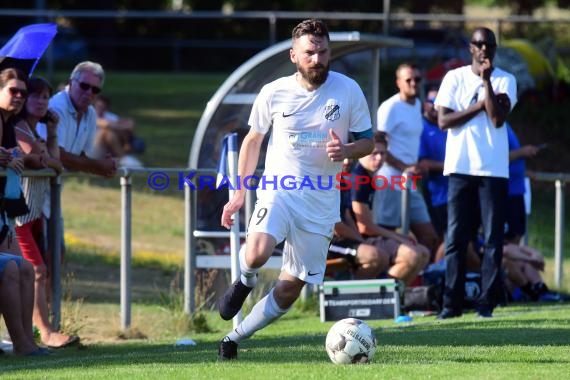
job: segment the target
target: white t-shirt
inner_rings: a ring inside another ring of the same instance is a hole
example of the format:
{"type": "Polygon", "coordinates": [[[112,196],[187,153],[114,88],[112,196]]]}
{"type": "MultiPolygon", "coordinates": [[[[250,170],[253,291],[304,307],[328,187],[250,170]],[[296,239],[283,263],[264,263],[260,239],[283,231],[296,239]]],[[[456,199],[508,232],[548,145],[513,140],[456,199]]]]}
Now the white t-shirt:
{"type": "MultiPolygon", "coordinates": [[[[59,146],[63,148],[69,153],[80,155],[83,151],[89,158],[95,158],[94,149],[94,144],[97,127],[96,124],[96,112],[92,105],[89,106],[86,113],[82,117],[78,127],[77,122],[77,111],[72,103],[67,90],[63,90],[54,95],[49,102],[49,108],[56,112],[59,116],[59,120],[57,132],[59,146]]],[[[40,136],[46,138],[46,128],[44,124],[39,123],[37,126],[37,131],[40,136]]]]}
{"type": "MultiPolygon", "coordinates": [[[[382,103],[378,109],[377,118],[378,130],[388,133],[388,151],[396,158],[409,165],[413,165],[417,162],[418,158],[420,139],[423,128],[421,112],[421,102],[416,98],[413,105],[401,100],[399,92],[382,103]]],[[[401,175],[402,171],[386,163],[385,162],[376,174],[386,176],[390,182],[393,175],[401,175]]]]}
{"type": "MultiPolygon", "coordinates": [[[[444,176],[452,173],[482,176],[501,177],[508,178],[508,142],[507,131],[504,125],[496,129],[486,112],[481,111],[462,126],[448,129],[444,167],[444,176]]],[[[445,75],[435,101],[435,107],[445,107],[455,111],[465,110],[472,102],[482,99],[486,96],[481,78],[472,71],[471,66],[467,65],[450,71],[445,75]]],[[[515,77],[509,73],[495,67],[491,75],[491,84],[495,94],[506,93],[511,101],[511,110],[517,102],[516,93],[517,89],[515,77]]]]}
{"type": "Polygon", "coordinates": [[[313,224],[329,225],[340,220],[339,215],[340,200],[336,176],[341,170],[342,162],[331,162],[326,153],[326,143],[330,140],[329,129],[333,130],[345,144],[348,140],[349,132],[361,132],[371,128],[371,121],[368,106],[362,91],[355,81],[339,73],[330,71],[325,83],[313,91],[308,91],[299,85],[296,79],[296,74],[278,79],[264,86],[255,100],[248,123],[255,132],[266,134],[273,126],[268,145],[263,177],[270,179],[277,178],[277,191],[271,183],[261,184],[256,193],[260,201],[271,202],[278,198],[298,213],[305,222],[306,231],[310,231],[313,224]],[[291,179],[285,181],[286,187],[294,177],[297,189],[289,190],[281,187],[281,181],[286,176],[291,179]],[[304,181],[305,185],[299,188],[304,181]]]}
{"type": "MultiPolygon", "coordinates": [[[[49,102],[49,108],[58,114],[59,118],[58,126],[57,130],[58,144],[69,153],[80,155],[83,151],[89,158],[95,158],[94,145],[96,130],[96,113],[93,106],[89,106],[86,113],[82,117],[78,127],[77,122],[77,111],[72,103],[67,90],[63,90],[52,96],[49,102]]],[[[39,122],[36,127],[37,133],[46,140],[47,138],[47,132],[45,124],[39,122]]],[[[46,217],[50,217],[50,199],[48,194],[44,203],[43,210],[46,217]]]]}

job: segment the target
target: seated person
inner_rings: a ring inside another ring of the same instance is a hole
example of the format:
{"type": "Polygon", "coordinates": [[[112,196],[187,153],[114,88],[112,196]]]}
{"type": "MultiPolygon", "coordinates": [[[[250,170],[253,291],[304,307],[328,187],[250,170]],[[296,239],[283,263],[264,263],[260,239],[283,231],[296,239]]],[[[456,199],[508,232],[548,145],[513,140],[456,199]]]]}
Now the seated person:
{"type": "Polygon", "coordinates": [[[374,174],[383,164],[383,158],[387,151],[387,143],[384,132],[376,132],[374,136],[375,148],[370,155],[360,158],[358,163],[352,172],[352,177],[361,176],[367,176],[369,179],[368,183],[353,183],[352,196],[352,206],[358,230],[365,239],[365,243],[380,241],[394,248],[392,252],[387,252],[390,256],[390,268],[387,272],[391,277],[401,279],[405,284],[410,284],[428,263],[430,256],[429,250],[424,246],[418,243],[412,238],[387,229],[374,223],[373,219],[372,206],[375,189],[372,183],[374,174]]]}
{"type": "Polygon", "coordinates": [[[516,293],[516,288],[520,289],[523,294],[518,297],[512,297],[515,301],[516,298],[534,301],[562,301],[561,295],[550,291],[541,278],[540,272],[544,270],[544,258],[538,250],[528,247],[509,243],[505,243],[503,250],[503,260],[502,264],[507,275],[505,282],[507,289],[512,296],[516,293]]]}
{"type": "Polygon", "coordinates": [[[95,100],[93,105],[95,109],[97,117],[97,133],[95,141],[95,145],[98,152],[103,157],[108,155],[120,159],[120,165],[132,167],[134,166],[139,167],[143,165],[132,154],[136,152],[132,144],[135,139],[134,134],[134,120],[130,118],[123,118],[109,111],[110,103],[110,99],[103,95],[98,95],[95,100]]]}
{"type": "MultiPolygon", "coordinates": [[[[356,279],[371,279],[378,278],[381,273],[385,272],[389,265],[389,255],[379,250],[375,244],[365,243],[357,228],[352,214],[350,189],[341,190],[341,196],[340,211],[341,221],[336,223],[334,229],[334,235],[330,245],[327,260],[327,271],[349,270],[356,279]],[[330,259],[340,259],[336,261],[330,259]]],[[[344,161],[343,172],[348,172],[350,163],[348,159],[344,161]]]]}
{"type": "Polygon", "coordinates": [[[34,340],[32,324],[32,317],[34,297],[34,270],[31,264],[26,261],[20,256],[0,253],[0,312],[3,316],[13,344],[13,350],[16,355],[23,356],[36,356],[50,354],[49,350],[37,346],[34,340]]]}

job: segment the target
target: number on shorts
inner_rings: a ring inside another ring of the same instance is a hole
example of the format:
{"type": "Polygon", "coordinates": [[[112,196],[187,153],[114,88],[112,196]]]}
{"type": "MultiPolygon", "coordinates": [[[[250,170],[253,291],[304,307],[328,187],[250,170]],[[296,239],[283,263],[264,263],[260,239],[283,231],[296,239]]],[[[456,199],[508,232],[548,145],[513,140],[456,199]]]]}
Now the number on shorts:
{"type": "Polygon", "coordinates": [[[256,225],[259,225],[263,219],[264,219],[267,214],[267,208],[263,207],[265,208],[260,208],[257,213],[256,218],[257,216],[258,220],[256,223],[256,225]]]}

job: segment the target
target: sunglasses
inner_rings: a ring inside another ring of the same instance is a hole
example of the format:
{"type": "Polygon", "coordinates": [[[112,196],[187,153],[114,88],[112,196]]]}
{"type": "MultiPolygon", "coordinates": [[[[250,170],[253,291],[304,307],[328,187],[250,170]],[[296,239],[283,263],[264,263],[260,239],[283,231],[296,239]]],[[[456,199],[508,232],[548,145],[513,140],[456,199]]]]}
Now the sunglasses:
{"type": "Polygon", "coordinates": [[[90,91],[94,94],[98,94],[101,92],[101,88],[94,86],[84,82],[78,82],[79,86],[83,91],[87,91],[92,90],[90,91]]]}
{"type": "Polygon", "coordinates": [[[19,94],[22,98],[26,98],[28,95],[28,91],[25,89],[20,88],[16,87],[9,87],[8,89],[11,95],[14,96],[15,96],[19,94]]]}
{"type": "Polygon", "coordinates": [[[421,77],[412,77],[414,78],[409,78],[405,79],[405,82],[409,84],[413,81],[416,83],[420,83],[421,81],[421,77]]]}
{"type": "Polygon", "coordinates": [[[470,43],[480,49],[485,45],[487,49],[491,49],[496,47],[497,46],[496,43],[489,42],[485,41],[470,41],[470,43]]]}

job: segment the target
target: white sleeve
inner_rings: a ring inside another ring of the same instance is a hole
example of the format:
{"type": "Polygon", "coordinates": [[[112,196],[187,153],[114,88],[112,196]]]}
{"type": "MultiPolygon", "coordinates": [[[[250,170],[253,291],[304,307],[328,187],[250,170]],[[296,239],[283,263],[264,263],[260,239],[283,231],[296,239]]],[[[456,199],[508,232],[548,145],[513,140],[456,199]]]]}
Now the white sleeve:
{"type": "Polygon", "coordinates": [[[456,112],[459,108],[454,97],[457,90],[457,81],[452,70],[445,75],[443,80],[438,91],[434,104],[437,110],[441,106],[452,110],[456,112]]]}
{"type": "Polygon", "coordinates": [[[390,120],[391,116],[392,102],[386,101],[379,106],[377,114],[377,129],[386,133],[390,134],[391,130],[390,120]]]}
{"type": "Polygon", "coordinates": [[[253,130],[262,134],[266,134],[269,130],[272,124],[272,120],[270,107],[269,103],[270,95],[271,95],[267,85],[261,89],[261,90],[255,100],[249,117],[248,124],[253,130]]]}

